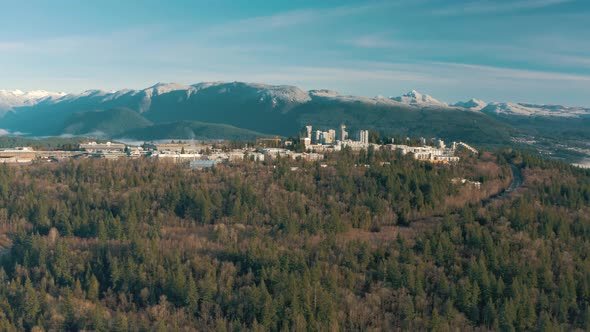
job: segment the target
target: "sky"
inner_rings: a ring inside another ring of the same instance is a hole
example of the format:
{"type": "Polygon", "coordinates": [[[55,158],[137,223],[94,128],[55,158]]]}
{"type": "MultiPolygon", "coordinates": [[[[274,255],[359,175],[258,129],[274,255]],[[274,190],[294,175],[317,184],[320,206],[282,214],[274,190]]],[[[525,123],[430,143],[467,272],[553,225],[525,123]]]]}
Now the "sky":
{"type": "Polygon", "coordinates": [[[0,89],[43,90],[77,93],[89,89],[145,88],[159,82],[195,83],[207,81],[238,81],[296,85],[305,89],[332,89],[344,94],[364,96],[397,96],[414,89],[446,102],[478,98],[487,101],[508,101],[590,107],[590,0],[385,0],[364,1],[308,0],[273,1],[263,0],[150,0],[44,1],[29,0],[3,3],[0,17],[0,89]]]}

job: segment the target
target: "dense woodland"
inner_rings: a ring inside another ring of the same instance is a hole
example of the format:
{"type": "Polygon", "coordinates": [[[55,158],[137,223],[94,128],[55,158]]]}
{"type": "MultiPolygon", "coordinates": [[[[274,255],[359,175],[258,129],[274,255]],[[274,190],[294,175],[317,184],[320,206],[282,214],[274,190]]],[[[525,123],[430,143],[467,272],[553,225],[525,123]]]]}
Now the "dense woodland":
{"type": "Polygon", "coordinates": [[[239,165],[219,165],[211,171],[190,171],[181,165],[152,162],[148,160],[84,160],[13,167],[0,164],[0,330],[193,331],[282,330],[504,330],[590,330],[590,171],[512,151],[465,156],[458,165],[433,165],[388,152],[364,151],[355,154],[348,150],[330,156],[324,164],[281,159],[263,164],[246,162],[239,165]],[[512,164],[524,173],[524,187],[506,196],[488,199],[510,185],[512,164]],[[483,182],[480,190],[450,181],[456,177],[483,182]]]}

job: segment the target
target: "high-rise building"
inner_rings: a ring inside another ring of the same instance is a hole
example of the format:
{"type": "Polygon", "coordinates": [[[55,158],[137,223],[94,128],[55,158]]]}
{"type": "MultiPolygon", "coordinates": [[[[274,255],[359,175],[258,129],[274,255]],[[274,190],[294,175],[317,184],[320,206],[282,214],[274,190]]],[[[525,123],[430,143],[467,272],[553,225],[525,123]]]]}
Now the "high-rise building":
{"type": "Polygon", "coordinates": [[[346,131],[346,127],[343,123],[340,127],[340,135],[339,139],[342,141],[346,140],[348,136],[348,132],[346,131]]]}
{"type": "Polygon", "coordinates": [[[320,135],[319,143],[323,144],[327,144],[331,143],[331,138],[329,132],[321,132],[320,135]]]}
{"type": "Polygon", "coordinates": [[[336,130],[332,129],[329,129],[328,133],[329,135],[328,134],[329,138],[329,141],[326,143],[334,143],[336,139],[336,130]]]}
{"type": "Polygon", "coordinates": [[[308,133],[307,126],[303,127],[299,132],[299,137],[301,140],[308,137],[308,133]]]}
{"type": "Polygon", "coordinates": [[[306,137],[310,139],[312,138],[312,133],[313,129],[311,125],[308,125],[305,127],[306,131],[306,137]]]}
{"type": "Polygon", "coordinates": [[[359,134],[360,142],[364,144],[368,144],[369,142],[369,131],[367,130],[361,130],[359,134]]]}

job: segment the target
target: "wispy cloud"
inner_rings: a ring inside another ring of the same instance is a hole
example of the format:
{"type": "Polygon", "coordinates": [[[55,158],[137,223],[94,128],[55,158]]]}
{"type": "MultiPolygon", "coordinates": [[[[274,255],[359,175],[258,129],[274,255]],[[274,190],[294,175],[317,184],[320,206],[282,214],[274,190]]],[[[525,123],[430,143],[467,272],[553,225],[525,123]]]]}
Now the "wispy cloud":
{"type": "Polygon", "coordinates": [[[590,68],[590,57],[575,56],[569,55],[555,55],[554,60],[559,64],[565,64],[569,65],[580,66],[588,68],[590,68]]]}
{"type": "Polygon", "coordinates": [[[349,39],[344,42],[355,47],[361,48],[376,49],[389,49],[400,46],[400,44],[387,37],[382,34],[368,34],[349,39]]]}
{"type": "Polygon", "coordinates": [[[259,67],[251,69],[240,67],[230,67],[222,72],[210,71],[191,71],[177,72],[176,74],[185,78],[184,80],[192,84],[196,76],[202,80],[241,81],[278,84],[296,84],[300,83],[308,87],[321,88],[330,88],[331,82],[339,82],[356,83],[369,81],[392,82],[449,82],[444,78],[431,75],[427,73],[415,72],[396,67],[381,66],[377,64],[364,68],[358,67],[352,68],[344,63],[332,66],[267,66],[261,71],[259,67]]]}
{"type": "Polygon", "coordinates": [[[432,14],[444,16],[457,16],[471,14],[485,14],[522,11],[538,9],[548,7],[555,6],[576,1],[577,0],[517,0],[500,3],[496,1],[488,0],[481,0],[459,5],[455,5],[440,9],[434,10],[432,14]]]}
{"type": "Polygon", "coordinates": [[[507,68],[473,64],[445,62],[431,62],[430,65],[440,66],[450,68],[461,69],[485,74],[490,77],[504,79],[536,80],[553,81],[589,82],[590,82],[590,76],[586,75],[579,75],[566,73],[542,71],[507,68]]]}
{"type": "Polygon", "coordinates": [[[504,46],[506,47],[497,47],[496,50],[500,50],[497,54],[502,55],[502,57],[512,60],[516,60],[525,62],[539,66],[557,68],[564,68],[575,69],[579,71],[590,69],[590,56],[577,55],[564,53],[558,53],[553,50],[516,47],[504,46]]]}
{"type": "Polygon", "coordinates": [[[309,23],[323,21],[331,19],[357,15],[377,10],[381,10],[390,7],[401,5],[407,2],[407,0],[395,2],[387,1],[370,2],[370,3],[359,5],[350,5],[328,8],[323,8],[305,9],[280,12],[270,15],[253,17],[247,18],[233,22],[221,24],[207,28],[202,32],[213,34],[224,35],[263,30],[267,30],[298,26],[309,23]]]}
{"type": "Polygon", "coordinates": [[[0,41],[0,51],[11,52],[22,54],[52,54],[63,55],[75,52],[95,52],[102,49],[106,51],[115,53],[116,50],[125,46],[129,47],[135,43],[147,41],[153,34],[157,32],[157,27],[149,25],[147,26],[138,26],[120,30],[103,32],[90,35],[73,34],[67,35],[60,35],[44,38],[35,38],[16,42],[8,41],[0,41]]]}
{"type": "Polygon", "coordinates": [[[296,66],[284,68],[276,68],[276,74],[265,75],[258,78],[262,79],[267,78],[274,81],[287,80],[306,80],[320,82],[341,81],[348,82],[356,82],[372,80],[385,81],[402,81],[419,82],[440,81],[445,79],[443,78],[434,76],[427,73],[420,73],[404,70],[401,68],[363,68],[331,67],[296,66]]]}

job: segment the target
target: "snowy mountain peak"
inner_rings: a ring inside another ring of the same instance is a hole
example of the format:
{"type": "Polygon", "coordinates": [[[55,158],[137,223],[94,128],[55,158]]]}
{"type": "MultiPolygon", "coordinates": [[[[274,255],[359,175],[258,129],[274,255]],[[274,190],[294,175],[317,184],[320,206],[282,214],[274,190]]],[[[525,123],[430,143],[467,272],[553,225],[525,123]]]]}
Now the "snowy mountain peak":
{"type": "Polygon", "coordinates": [[[422,98],[422,94],[418,92],[419,91],[413,89],[409,92],[405,94],[404,95],[404,96],[409,97],[418,98],[422,98]]]}
{"type": "Polygon", "coordinates": [[[5,96],[9,95],[16,96],[20,96],[24,94],[24,92],[20,90],[0,90],[0,95],[5,96]]]}
{"type": "Polygon", "coordinates": [[[66,93],[60,92],[51,92],[43,90],[34,90],[26,92],[16,89],[18,90],[0,90],[0,96],[4,97],[8,96],[19,97],[23,99],[36,99],[50,97],[60,97],[66,95],[66,93]]]}
{"type": "Polygon", "coordinates": [[[284,85],[280,86],[256,85],[251,85],[259,90],[256,92],[261,96],[260,101],[265,100],[270,98],[272,100],[273,106],[277,104],[278,101],[293,103],[303,103],[311,100],[309,93],[294,86],[288,86],[284,85]]]}
{"type": "Polygon", "coordinates": [[[0,90],[0,113],[11,110],[15,107],[27,106],[31,106],[48,99],[57,99],[62,97],[66,95],[66,94],[62,92],[58,93],[54,92],[50,92],[42,90],[37,90],[25,92],[21,90],[0,90]]]}
{"type": "Polygon", "coordinates": [[[446,103],[440,101],[426,94],[422,94],[416,90],[411,90],[411,91],[399,97],[395,97],[391,98],[392,100],[407,104],[413,106],[424,106],[449,107],[446,103]]]}
{"type": "Polygon", "coordinates": [[[218,86],[224,84],[226,84],[226,82],[220,81],[217,81],[213,82],[204,82],[192,84],[191,86],[197,90],[206,89],[211,87],[218,86]]]}
{"type": "Polygon", "coordinates": [[[150,96],[155,95],[159,95],[167,93],[174,91],[183,90],[189,90],[190,86],[185,85],[176,83],[158,83],[148,88],[143,90],[146,94],[150,96]]]}
{"type": "Polygon", "coordinates": [[[319,97],[323,97],[334,98],[340,96],[340,93],[336,91],[325,89],[321,89],[319,90],[310,90],[309,93],[313,96],[319,97]]]}
{"type": "Polygon", "coordinates": [[[458,102],[452,105],[453,106],[467,109],[475,111],[478,111],[484,108],[488,105],[487,103],[483,101],[478,99],[473,98],[465,102],[458,102]]]}

